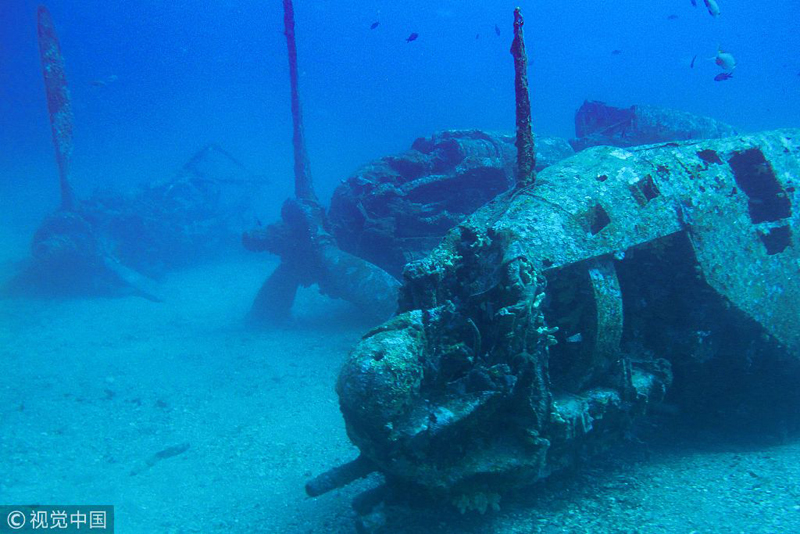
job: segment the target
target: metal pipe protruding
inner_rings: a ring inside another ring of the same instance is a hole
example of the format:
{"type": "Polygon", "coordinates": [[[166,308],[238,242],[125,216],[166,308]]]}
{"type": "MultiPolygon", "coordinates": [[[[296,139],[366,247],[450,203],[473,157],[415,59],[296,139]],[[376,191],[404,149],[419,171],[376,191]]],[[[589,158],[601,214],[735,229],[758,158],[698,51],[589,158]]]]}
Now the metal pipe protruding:
{"type": "Polygon", "coordinates": [[[519,6],[514,10],[514,37],[511,47],[511,53],[514,59],[515,77],[516,123],[517,173],[517,189],[533,184],[536,178],[535,167],[535,148],[532,127],[531,110],[527,71],[527,58],[523,31],[524,21],[519,6]]]}
{"type": "Polygon", "coordinates": [[[314,478],[306,484],[305,488],[308,496],[315,497],[347,485],[356,480],[367,476],[376,470],[375,465],[369,460],[363,456],[360,456],[354,460],[332,469],[314,478]]]}

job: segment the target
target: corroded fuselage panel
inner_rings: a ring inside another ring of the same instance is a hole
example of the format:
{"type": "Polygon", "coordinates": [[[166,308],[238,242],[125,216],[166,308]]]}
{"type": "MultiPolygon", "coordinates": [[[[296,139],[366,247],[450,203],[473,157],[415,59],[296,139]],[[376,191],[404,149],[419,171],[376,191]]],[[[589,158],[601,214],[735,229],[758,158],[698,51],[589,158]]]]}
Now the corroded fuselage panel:
{"type": "Polygon", "coordinates": [[[800,176],[800,130],[785,130],[738,137],[628,148],[596,147],[541,171],[534,186],[502,194],[449,233],[429,257],[406,266],[398,317],[365,336],[341,371],[338,389],[349,435],[363,453],[389,480],[422,488],[466,508],[483,507],[505,489],[530,483],[572,462],[580,454],[595,452],[624,436],[630,424],[666,396],[678,405],[726,403],[750,390],[754,370],[797,372],[800,349],[800,266],[796,183],[800,176]]]}

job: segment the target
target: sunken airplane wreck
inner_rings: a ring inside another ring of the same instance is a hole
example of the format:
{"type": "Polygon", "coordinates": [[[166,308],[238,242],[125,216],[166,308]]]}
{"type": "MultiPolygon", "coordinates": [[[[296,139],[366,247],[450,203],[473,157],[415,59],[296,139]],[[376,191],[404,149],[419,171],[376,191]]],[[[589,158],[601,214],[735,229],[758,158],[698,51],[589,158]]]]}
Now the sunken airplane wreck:
{"type": "Polygon", "coordinates": [[[84,200],[76,200],[70,182],[73,118],[63,59],[52,19],[47,9],[42,5],[38,11],[38,30],[41,62],[61,188],[61,205],[59,210],[46,218],[35,233],[31,249],[31,256],[22,269],[3,289],[4,295],[71,296],[95,295],[110,296],[134,295],[160,301],[158,288],[154,281],[168,270],[189,265],[218,254],[221,246],[235,246],[246,223],[253,219],[251,199],[264,187],[264,180],[253,175],[231,155],[217,146],[210,145],[198,151],[173,178],[144,185],[128,193],[101,191],[84,200]]]}
{"type": "MultiPolygon", "coordinates": [[[[513,137],[476,130],[452,130],[417,139],[409,150],[371,162],[343,181],[334,191],[328,211],[321,205],[314,191],[304,138],[292,0],[283,0],[290,74],[295,168],[295,196],[284,203],[279,221],[247,231],[243,236],[243,245],[252,252],[269,252],[280,257],[281,263],[266,279],[253,303],[249,318],[255,325],[281,322],[290,317],[297,289],[316,284],[322,293],[348,301],[382,321],[397,310],[397,293],[406,263],[425,257],[451,228],[499,194],[515,185],[514,163],[516,158],[513,137]]],[[[576,114],[576,139],[571,141],[553,137],[536,138],[534,170],[539,171],[574,154],[573,146],[579,149],[598,144],[629,145],[670,140],[732,136],[734,129],[709,118],[652,106],[634,106],[629,109],[614,108],[599,102],[587,102],[576,114]]]]}
{"type": "Polygon", "coordinates": [[[774,410],[797,403],[800,372],[800,221],[798,190],[800,175],[800,130],[783,130],[711,140],[693,140],[642,146],[591,148],[535,174],[520,13],[516,10],[513,53],[517,62],[518,184],[455,227],[429,256],[405,267],[397,315],[366,334],[349,355],[336,384],[349,438],[362,452],[357,459],[312,479],[305,488],[314,497],[377,470],[385,481],[355,499],[361,532],[379,532],[392,505],[408,503],[411,495],[451,503],[462,511],[496,508],[504,491],[532,484],[621,440],[634,423],[667,397],[685,413],[720,408],[734,413],[763,396],[774,410]]]}
{"type": "MultiPolygon", "coordinates": [[[[266,251],[280,256],[287,267],[278,269],[265,285],[253,308],[253,315],[261,320],[282,320],[290,315],[295,287],[316,284],[329,295],[346,299],[366,309],[374,309],[382,321],[396,310],[394,279],[401,279],[404,266],[429,254],[449,230],[496,196],[514,187],[516,153],[512,136],[476,130],[447,130],[414,141],[410,149],[398,154],[382,157],[363,166],[335,188],[327,211],[314,199],[287,201],[280,222],[254,228],[244,234],[243,243],[247,249],[256,252],[266,251]],[[339,261],[368,276],[341,276],[342,270],[335,265],[339,261]],[[363,282],[370,279],[389,282],[386,286],[363,282]],[[377,276],[375,266],[392,277],[377,276]],[[330,282],[337,279],[338,287],[330,282]]],[[[622,109],[628,119],[623,142],[610,134],[609,120],[619,123],[612,107],[593,101],[591,107],[582,106],[576,116],[576,139],[569,141],[555,137],[536,137],[536,170],[540,171],[574,154],[572,145],[582,147],[601,143],[631,145],[631,138],[643,142],[697,138],[713,138],[735,133],[733,128],[708,118],[654,106],[634,106],[635,114],[622,109]],[[642,110],[647,110],[647,118],[658,117],[658,124],[630,118],[644,116],[642,110]],[[608,134],[600,138],[600,129],[608,134]]]]}
{"type": "MultiPolygon", "coordinates": [[[[406,263],[426,256],[449,230],[496,196],[514,187],[516,154],[513,136],[473,130],[436,132],[432,137],[416,139],[410,150],[369,163],[341,183],[334,191],[328,214],[331,231],[341,248],[380,267],[399,279],[406,263]]],[[[560,138],[536,136],[535,171],[540,171],[575,154],[573,146],[578,150],[597,145],[630,146],[693,139],[707,139],[733,136],[736,132],[732,127],[710,118],[662,107],[638,105],[623,109],[594,101],[585,103],[576,113],[576,138],[569,141],[560,138]]]]}
{"type": "Polygon", "coordinates": [[[129,192],[98,191],[86,199],[73,201],[69,209],[62,208],[45,218],[33,236],[30,256],[19,273],[3,289],[7,296],[73,297],[78,296],[136,296],[156,301],[161,300],[157,281],[167,272],[219,256],[219,250],[236,248],[242,230],[254,218],[251,200],[263,187],[263,179],[251,175],[243,165],[220,147],[209,145],[197,152],[172,178],[143,185],[129,192]]]}

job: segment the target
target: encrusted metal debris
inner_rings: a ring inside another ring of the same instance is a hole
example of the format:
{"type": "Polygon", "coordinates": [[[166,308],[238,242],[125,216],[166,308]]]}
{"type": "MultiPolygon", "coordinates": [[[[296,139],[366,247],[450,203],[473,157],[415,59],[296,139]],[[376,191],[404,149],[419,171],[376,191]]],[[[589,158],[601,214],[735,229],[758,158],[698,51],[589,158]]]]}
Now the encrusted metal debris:
{"type": "MultiPolygon", "coordinates": [[[[446,232],[500,193],[514,187],[516,158],[513,136],[492,134],[478,130],[439,132],[428,138],[417,139],[409,151],[370,162],[341,183],[334,192],[328,214],[332,232],[341,248],[373,263],[399,278],[406,263],[424,257],[439,243],[446,232]]],[[[537,140],[536,171],[541,170],[575,153],[565,139],[540,136],[537,140]]]]}
{"type": "Polygon", "coordinates": [[[628,108],[619,108],[597,101],[585,101],[576,113],[575,120],[576,139],[571,142],[576,151],[599,145],[608,145],[626,147],[664,142],[720,138],[736,135],[734,128],[712,118],[700,116],[684,111],[648,105],[635,105],[628,108]]]}
{"type": "Polygon", "coordinates": [[[61,196],[61,208],[67,210],[73,208],[74,200],[70,180],[70,169],[73,146],[73,116],[70,99],[70,93],[66,78],[65,65],[55,27],[48,9],[42,5],[37,10],[37,28],[41,65],[46,93],[47,104],[59,176],[61,196]]]}
{"type": "Polygon", "coordinates": [[[698,405],[730,407],[735,396],[721,384],[745,384],[749,380],[770,380],[770,368],[797,374],[800,349],[800,260],[797,182],[800,178],[800,130],[784,130],[745,136],[628,148],[597,146],[540,172],[535,186],[503,194],[452,230],[430,256],[406,266],[398,316],[365,335],[342,368],[337,387],[349,437],[398,494],[423,494],[450,502],[463,510],[492,508],[506,490],[532,483],[623,438],[630,426],[669,394],[680,409],[697,411],[698,405]]]}
{"type": "Polygon", "coordinates": [[[33,237],[30,260],[20,274],[9,283],[4,292],[14,295],[72,296],[81,295],[136,295],[159,301],[158,290],[154,281],[168,270],[194,264],[217,255],[220,249],[237,243],[243,230],[254,217],[251,200],[264,185],[262,180],[252,175],[242,164],[221,148],[211,145],[196,153],[176,175],[169,179],[151,183],[129,192],[98,191],[85,200],[73,201],[71,209],[58,211],[45,219],[33,237]]]}

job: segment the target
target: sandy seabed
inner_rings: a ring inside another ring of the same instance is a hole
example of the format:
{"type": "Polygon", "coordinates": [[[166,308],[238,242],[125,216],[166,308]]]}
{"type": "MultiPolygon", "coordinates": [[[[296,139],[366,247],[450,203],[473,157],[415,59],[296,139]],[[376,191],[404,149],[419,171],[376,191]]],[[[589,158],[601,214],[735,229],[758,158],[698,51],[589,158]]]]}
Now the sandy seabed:
{"type": "MultiPolygon", "coordinates": [[[[378,483],[373,477],[316,499],[307,499],[302,488],[308,477],[355,457],[358,451],[348,442],[334,389],[337,372],[349,350],[371,325],[344,303],[330,301],[312,289],[301,292],[295,318],[285,327],[256,331],[245,328],[243,320],[253,296],[272,266],[262,259],[235,258],[227,262],[174,273],[163,282],[165,302],[158,304],[135,298],[50,301],[17,299],[0,301],[0,504],[114,504],[119,533],[353,533],[355,528],[350,502],[357,493],[378,483]],[[154,462],[155,454],[173,447],[184,452],[154,462]]],[[[622,445],[620,450],[588,467],[503,499],[501,511],[483,516],[438,509],[389,514],[389,532],[408,533],[800,533],[800,440],[788,435],[758,436],[757,444],[732,441],[713,433],[659,431],[622,445]]]]}

